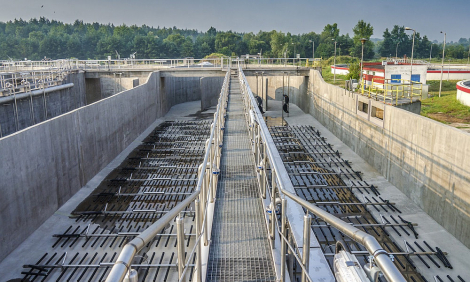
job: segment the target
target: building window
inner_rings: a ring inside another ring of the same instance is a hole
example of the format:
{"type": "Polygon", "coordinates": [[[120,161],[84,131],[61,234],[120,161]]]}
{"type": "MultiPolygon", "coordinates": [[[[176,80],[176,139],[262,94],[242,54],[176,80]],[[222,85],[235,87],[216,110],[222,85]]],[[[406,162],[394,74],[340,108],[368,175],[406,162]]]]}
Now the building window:
{"type": "Polygon", "coordinates": [[[411,77],[411,81],[414,82],[420,82],[420,74],[412,74],[411,77]]]}
{"type": "Polygon", "coordinates": [[[358,110],[360,111],[368,114],[368,106],[370,106],[366,103],[362,103],[364,102],[359,101],[358,106],[358,110]]]}
{"type": "Polygon", "coordinates": [[[371,112],[371,116],[379,119],[382,120],[384,119],[384,110],[373,106],[371,112]]]}
{"type": "Polygon", "coordinates": [[[399,74],[392,74],[391,77],[391,83],[393,83],[400,84],[401,82],[401,75],[399,74]]]}

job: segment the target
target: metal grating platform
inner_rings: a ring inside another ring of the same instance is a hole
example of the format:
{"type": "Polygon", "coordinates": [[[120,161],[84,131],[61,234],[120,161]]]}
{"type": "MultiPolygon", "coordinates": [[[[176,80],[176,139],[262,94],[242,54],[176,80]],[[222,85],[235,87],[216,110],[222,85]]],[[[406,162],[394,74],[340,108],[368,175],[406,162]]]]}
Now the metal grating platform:
{"type": "MultiPolygon", "coordinates": [[[[57,234],[51,234],[50,245],[43,246],[45,254],[41,257],[25,261],[22,281],[28,282],[37,281],[104,281],[123,246],[195,191],[197,180],[197,169],[204,157],[205,143],[210,133],[210,119],[188,121],[167,121],[158,126],[127,158],[121,165],[112,172],[108,176],[94,191],[90,196],[80,203],[70,217],[70,226],[57,234]]],[[[173,220],[164,230],[135,257],[132,266],[139,274],[139,281],[178,281],[176,245],[176,227],[173,220]]],[[[184,219],[185,233],[185,247],[191,249],[195,242],[195,219],[194,208],[191,204],[181,213],[184,219]]],[[[195,260],[195,255],[190,263],[190,269],[187,276],[187,281],[193,281],[195,260]]]]}
{"type": "Polygon", "coordinates": [[[228,105],[222,158],[220,171],[221,177],[218,183],[217,198],[215,206],[211,245],[208,264],[207,281],[275,281],[276,277],[266,225],[263,207],[259,195],[248,131],[246,127],[242,98],[239,87],[238,80],[232,75],[228,105]]]}
{"type": "MultiPolygon", "coordinates": [[[[444,282],[440,276],[447,277],[448,281],[465,281],[456,273],[448,272],[453,268],[447,257],[447,253],[438,247],[430,245],[419,236],[419,226],[409,221],[399,214],[403,213],[392,202],[383,198],[377,188],[367,183],[362,177],[361,172],[353,170],[349,161],[343,159],[340,152],[334,148],[320,132],[311,126],[270,126],[269,130],[283,161],[298,196],[319,206],[354,226],[374,236],[387,252],[394,254],[394,263],[408,281],[418,282],[422,281],[427,282],[432,277],[424,278],[428,273],[419,273],[416,266],[420,262],[428,269],[432,268],[440,273],[433,279],[444,282]],[[404,242],[393,240],[391,233],[398,235],[404,242]],[[376,211],[381,218],[374,217],[372,211],[376,211]]],[[[332,270],[336,240],[342,240],[348,250],[355,254],[362,266],[368,262],[369,254],[363,246],[353,241],[336,229],[312,214],[312,223],[311,227],[332,270]]],[[[379,281],[386,282],[385,277],[379,277],[379,281]]],[[[296,275],[301,274],[297,267],[296,275]]]]}

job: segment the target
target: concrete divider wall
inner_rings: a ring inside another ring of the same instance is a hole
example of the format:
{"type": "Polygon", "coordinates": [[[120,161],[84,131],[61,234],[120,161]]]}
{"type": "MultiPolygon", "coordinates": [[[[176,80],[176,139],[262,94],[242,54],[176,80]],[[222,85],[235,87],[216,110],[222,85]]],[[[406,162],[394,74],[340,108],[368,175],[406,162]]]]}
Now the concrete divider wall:
{"type": "MultiPolygon", "coordinates": [[[[256,76],[247,76],[247,81],[251,87],[254,95],[258,95],[264,98],[265,94],[261,93],[262,90],[261,85],[263,82],[263,90],[266,94],[266,81],[267,83],[267,94],[268,100],[282,100],[282,94],[289,95],[291,103],[299,104],[303,104],[303,101],[306,96],[308,87],[308,77],[302,76],[292,76],[288,77],[278,76],[264,76],[262,79],[260,75],[258,78],[258,90],[257,87],[256,76]],[[282,84],[284,79],[284,85],[282,84]]],[[[268,103],[268,110],[269,108],[269,101],[268,103]]]]}
{"type": "Polygon", "coordinates": [[[465,245],[470,247],[470,134],[402,109],[383,104],[384,116],[383,121],[373,118],[381,122],[375,122],[361,112],[357,110],[357,100],[366,98],[324,82],[319,73],[312,70],[310,74],[309,91],[301,97],[291,100],[304,110],[312,115],[360,156],[379,171],[387,180],[397,187],[465,245]]]}
{"type": "Polygon", "coordinates": [[[217,106],[218,100],[223,83],[225,77],[201,77],[200,80],[201,102],[201,109],[206,109],[212,106],[217,106]]]}
{"type": "Polygon", "coordinates": [[[82,107],[0,139],[0,261],[22,242],[62,205],[132,142],[138,136],[159,117],[165,115],[172,106],[178,103],[200,99],[200,91],[199,78],[179,81],[182,86],[166,88],[162,91],[160,72],[150,73],[147,83],[104,99],[90,105],[82,107]]]}

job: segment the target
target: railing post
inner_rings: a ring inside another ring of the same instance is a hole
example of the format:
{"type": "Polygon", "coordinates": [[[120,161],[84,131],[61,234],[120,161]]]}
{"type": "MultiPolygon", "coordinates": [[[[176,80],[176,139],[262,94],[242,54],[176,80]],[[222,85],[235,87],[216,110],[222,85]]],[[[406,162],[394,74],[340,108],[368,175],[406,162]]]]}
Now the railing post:
{"type": "MultiPolygon", "coordinates": [[[[196,251],[196,282],[202,282],[202,261],[201,246],[202,240],[200,240],[197,244],[196,251]]],[[[196,216],[195,214],[196,220],[196,243],[197,239],[201,236],[201,224],[203,220],[203,219],[200,212],[200,202],[199,200],[195,200],[195,210],[196,216]]]]}
{"type": "MultiPolygon", "coordinates": [[[[304,214],[304,222],[303,233],[304,231],[303,238],[303,248],[302,250],[303,254],[302,259],[302,263],[308,272],[309,266],[310,242],[311,224],[311,218],[310,214],[306,214],[305,216],[304,214]]],[[[302,282],[307,282],[307,277],[308,273],[302,272],[301,281],[302,282]]]]}
{"type": "Polygon", "coordinates": [[[281,232],[283,236],[284,237],[280,236],[281,238],[281,282],[285,282],[286,274],[286,250],[287,246],[286,243],[285,238],[287,238],[286,225],[287,224],[286,220],[287,220],[286,214],[287,208],[286,210],[287,200],[282,198],[281,203],[281,225],[281,232]]]}
{"type": "Polygon", "coordinates": [[[265,143],[263,147],[264,148],[263,161],[263,173],[262,190],[262,198],[265,199],[266,199],[267,179],[266,180],[267,164],[267,144],[265,143]]]}
{"type": "MultiPolygon", "coordinates": [[[[201,189],[202,191],[200,192],[204,191],[204,200],[200,203],[203,205],[202,210],[204,211],[202,214],[203,218],[206,212],[207,196],[209,192],[209,181],[207,177],[207,171],[204,173],[206,173],[204,179],[204,183],[201,189]]],[[[207,246],[209,238],[208,239],[207,225],[208,227],[207,220],[205,221],[203,221],[203,227],[202,227],[204,231],[203,234],[204,245],[207,246]]]]}
{"type": "Polygon", "coordinates": [[[183,221],[184,219],[179,215],[176,220],[177,234],[177,244],[178,264],[178,269],[179,279],[181,280],[183,273],[185,264],[185,260],[184,239],[184,226],[183,221]]]}
{"type": "Polygon", "coordinates": [[[211,196],[211,203],[213,203],[216,196],[217,185],[218,179],[219,170],[218,167],[215,166],[215,162],[213,162],[212,175],[212,187],[211,196]]]}
{"type": "MultiPolygon", "coordinates": [[[[205,213],[205,181],[205,177],[202,178],[202,183],[199,197],[200,199],[200,212],[203,217],[205,213]]],[[[202,164],[199,166],[199,170],[198,177],[203,173],[202,169],[203,165],[202,164]]],[[[202,225],[201,227],[202,230],[202,225]]],[[[200,223],[202,224],[202,222],[200,223]]]]}
{"type": "Polygon", "coordinates": [[[270,234],[271,232],[272,247],[274,250],[275,246],[275,228],[276,220],[275,205],[276,205],[275,201],[276,181],[276,171],[272,170],[272,182],[271,201],[271,229],[270,234]]]}

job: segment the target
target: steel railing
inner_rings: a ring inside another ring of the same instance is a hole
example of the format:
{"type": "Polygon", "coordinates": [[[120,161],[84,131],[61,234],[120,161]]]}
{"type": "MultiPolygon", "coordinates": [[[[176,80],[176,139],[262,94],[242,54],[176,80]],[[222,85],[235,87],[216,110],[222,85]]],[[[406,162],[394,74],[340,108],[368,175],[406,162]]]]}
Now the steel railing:
{"type": "Polygon", "coordinates": [[[24,61],[0,61],[0,72],[8,72],[12,73],[17,72],[52,71],[53,70],[57,71],[72,70],[96,70],[107,71],[119,69],[144,69],[179,68],[225,68],[234,65],[254,66],[273,67],[285,66],[294,67],[318,67],[322,63],[320,58],[313,59],[309,58],[271,58],[265,57],[259,58],[250,56],[249,58],[230,57],[212,58],[180,58],[158,59],[135,59],[127,58],[123,59],[95,60],[62,59],[58,60],[24,61]]]}
{"type": "MultiPolygon", "coordinates": [[[[363,245],[369,252],[377,265],[381,269],[388,281],[395,282],[402,282],[406,281],[403,276],[392,261],[388,253],[385,251],[374,237],[345,222],[317,206],[299,197],[295,194],[295,190],[278,151],[261,114],[258,108],[257,103],[252,93],[245,76],[241,68],[239,68],[239,78],[242,92],[244,96],[245,108],[247,112],[247,120],[250,125],[251,135],[255,160],[261,175],[260,179],[261,193],[265,197],[267,188],[267,177],[266,168],[268,164],[271,169],[272,181],[270,194],[271,210],[274,215],[277,197],[276,194],[286,197],[290,199],[321,219],[328,223],[353,240],[363,245]]],[[[285,264],[287,243],[286,236],[286,204],[285,199],[281,199],[281,209],[281,231],[277,230],[275,216],[272,216],[270,231],[271,239],[274,240],[276,231],[278,231],[281,241],[281,281],[284,282],[286,277],[285,264]]],[[[304,217],[303,244],[304,246],[302,260],[298,262],[302,266],[302,281],[311,280],[307,272],[309,265],[309,255],[310,237],[310,216],[306,215],[304,217]]]]}
{"type": "Polygon", "coordinates": [[[359,84],[360,90],[360,95],[366,96],[370,98],[374,98],[379,101],[383,101],[383,103],[387,103],[389,100],[389,104],[398,105],[400,101],[410,101],[410,103],[413,103],[413,98],[421,99],[422,95],[423,87],[423,83],[408,80],[398,79],[372,79],[371,83],[363,85],[359,84]]]}
{"type": "Polygon", "coordinates": [[[209,238],[208,225],[208,207],[209,203],[213,202],[216,192],[220,164],[221,148],[225,119],[226,108],[229,85],[230,72],[227,72],[218,101],[216,112],[214,114],[214,121],[211,126],[210,138],[206,142],[206,150],[203,163],[199,166],[197,186],[194,193],[191,194],[170,211],[127,244],[125,245],[105,281],[110,282],[123,281],[127,273],[131,270],[130,266],[135,255],[146,245],[171,221],[177,217],[176,223],[177,227],[177,247],[179,280],[183,281],[192,257],[196,254],[196,282],[202,282],[202,266],[201,249],[203,243],[207,247],[209,238]],[[184,231],[182,219],[177,215],[193,202],[195,202],[196,232],[196,243],[186,259],[184,257],[184,231]]]}
{"type": "Polygon", "coordinates": [[[28,93],[32,91],[45,89],[50,87],[62,85],[63,81],[67,78],[65,77],[75,70],[69,69],[54,69],[37,70],[32,71],[12,72],[0,73],[0,97],[9,96],[24,93],[28,93]]]}

